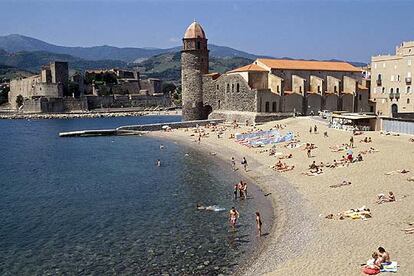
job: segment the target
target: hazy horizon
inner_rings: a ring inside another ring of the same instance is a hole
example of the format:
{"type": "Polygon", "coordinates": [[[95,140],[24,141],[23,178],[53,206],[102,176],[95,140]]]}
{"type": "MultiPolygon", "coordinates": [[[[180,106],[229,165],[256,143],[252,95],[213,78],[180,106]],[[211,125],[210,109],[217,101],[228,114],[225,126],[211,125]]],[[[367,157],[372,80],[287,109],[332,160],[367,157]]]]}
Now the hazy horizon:
{"type": "Polygon", "coordinates": [[[91,0],[87,1],[71,0],[43,0],[37,1],[29,0],[5,1],[0,2],[0,9],[5,11],[0,29],[0,35],[18,34],[35,38],[55,45],[88,47],[106,45],[118,47],[157,48],[169,48],[181,45],[181,39],[186,28],[195,19],[202,25],[211,44],[226,46],[253,54],[308,59],[337,59],[368,62],[373,55],[393,53],[396,45],[404,41],[414,40],[412,28],[414,21],[410,11],[414,10],[414,1],[347,1],[343,0],[335,1],[310,0],[300,1],[173,1],[91,0]]]}

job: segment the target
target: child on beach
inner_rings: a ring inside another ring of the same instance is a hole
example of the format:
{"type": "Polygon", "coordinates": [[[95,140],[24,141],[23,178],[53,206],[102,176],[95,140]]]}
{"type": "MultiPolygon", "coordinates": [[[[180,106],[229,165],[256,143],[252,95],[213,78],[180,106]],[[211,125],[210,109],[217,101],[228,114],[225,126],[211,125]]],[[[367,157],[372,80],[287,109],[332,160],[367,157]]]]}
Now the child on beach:
{"type": "Polygon", "coordinates": [[[256,212],[256,224],[258,232],[258,233],[259,238],[262,234],[262,222],[261,217],[259,212],[256,212]]]}

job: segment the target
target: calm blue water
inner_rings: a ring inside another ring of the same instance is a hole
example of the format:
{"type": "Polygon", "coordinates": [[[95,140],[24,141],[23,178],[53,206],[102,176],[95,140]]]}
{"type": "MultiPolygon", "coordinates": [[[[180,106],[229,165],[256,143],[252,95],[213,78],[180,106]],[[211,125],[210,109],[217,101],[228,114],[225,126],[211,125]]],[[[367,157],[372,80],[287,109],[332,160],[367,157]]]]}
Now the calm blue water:
{"type": "MultiPolygon", "coordinates": [[[[256,199],[239,202],[232,202],[232,185],[239,180],[237,175],[230,171],[229,165],[218,163],[208,156],[170,142],[144,137],[127,136],[123,137],[59,138],[58,133],[62,131],[85,129],[114,128],[121,125],[176,121],[180,117],[152,116],[154,117],[26,121],[26,120],[0,121],[0,275],[158,275],[163,273],[176,274],[228,274],[235,270],[241,257],[250,252],[254,241],[254,211],[269,208],[269,204],[257,193],[256,199]],[[240,226],[236,232],[228,231],[227,210],[234,205],[241,211],[240,226]],[[197,201],[209,205],[217,204],[225,208],[226,212],[204,212],[194,210],[197,201]],[[158,157],[163,162],[161,167],[154,166],[158,157]],[[160,142],[166,146],[164,150],[159,149],[160,142]]],[[[257,188],[250,186],[253,196],[257,188]]]]}

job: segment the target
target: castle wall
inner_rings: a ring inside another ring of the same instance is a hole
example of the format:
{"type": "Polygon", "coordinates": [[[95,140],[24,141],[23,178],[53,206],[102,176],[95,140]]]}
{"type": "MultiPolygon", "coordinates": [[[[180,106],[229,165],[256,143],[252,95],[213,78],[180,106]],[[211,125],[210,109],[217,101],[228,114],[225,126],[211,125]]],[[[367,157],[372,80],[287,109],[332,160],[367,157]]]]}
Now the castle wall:
{"type": "Polygon", "coordinates": [[[288,113],[296,112],[301,113],[303,109],[303,96],[299,94],[295,93],[292,94],[283,96],[283,112],[290,112],[288,113]]]}
{"type": "Polygon", "coordinates": [[[279,95],[270,91],[271,90],[259,90],[257,91],[258,92],[254,91],[253,92],[257,93],[257,112],[274,113],[282,112],[281,111],[282,97],[279,95]]]}
{"type": "Polygon", "coordinates": [[[308,94],[307,99],[307,104],[306,115],[310,115],[313,111],[313,114],[317,115],[320,110],[321,112],[322,108],[322,97],[321,95],[316,93],[311,93],[313,94],[308,94]]]}

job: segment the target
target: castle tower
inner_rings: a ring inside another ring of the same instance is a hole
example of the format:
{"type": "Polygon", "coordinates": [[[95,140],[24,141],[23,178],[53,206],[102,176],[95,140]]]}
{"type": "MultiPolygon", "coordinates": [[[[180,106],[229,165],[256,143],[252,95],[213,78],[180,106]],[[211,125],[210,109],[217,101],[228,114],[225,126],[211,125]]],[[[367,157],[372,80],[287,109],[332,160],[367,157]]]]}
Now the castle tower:
{"type": "Polygon", "coordinates": [[[207,39],[203,29],[199,23],[193,22],[187,29],[184,35],[183,42],[183,48],[181,52],[181,74],[182,96],[182,105],[183,121],[207,119],[207,114],[204,110],[203,101],[203,90],[202,75],[208,73],[209,59],[209,51],[207,47],[207,39]]]}

